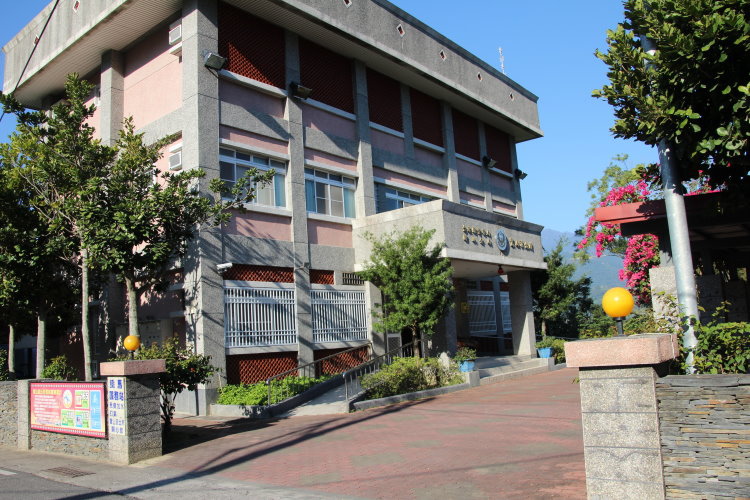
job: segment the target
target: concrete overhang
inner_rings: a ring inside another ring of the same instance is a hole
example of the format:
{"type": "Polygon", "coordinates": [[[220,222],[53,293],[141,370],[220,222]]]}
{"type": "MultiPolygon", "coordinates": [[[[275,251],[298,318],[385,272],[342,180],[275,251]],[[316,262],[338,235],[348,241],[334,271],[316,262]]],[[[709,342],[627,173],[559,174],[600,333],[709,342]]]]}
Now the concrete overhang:
{"type": "MultiPolygon", "coordinates": [[[[446,102],[458,109],[507,133],[517,142],[541,137],[536,96],[488,64],[385,0],[353,1],[348,8],[343,2],[311,0],[228,0],[228,2],[342,54],[365,62],[368,66],[446,102]],[[398,24],[404,28],[404,35],[400,37],[396,31],[398,24]]],[[[103,54],[109,50],[122,51],[158,26],[177,16],[182,7],[182,0],[101,0],[97,2],[83,2],[76,12],[64,3],[58,6],[25,71],[20,75],[52,8],[53,1],[3,48],[6,58],[3,88],[7,92],[18,86],[15,95],[26,107],[42,108],[44,98],[62,92],[66,74],[75,72],[83,76],[99,71],[103,54]]]]}
{"type": "Polygon", "coordinates": [[[353,223],[353,241],[355,252],[355,269],[361,270],[370,259],[371,245],[365,237],[366,232],[378,237],[393,232],[402,232],[414,226],[435,231],[430,244],[445,243],[441,256],[450,258],[455,278],[483,278],[497,275],[499,265],[506,272],[525,270],[546,269],[541,242],[542,226],[499,214],[443,200],[436,200],[430,202],[357,219],[353,223]],[[504,234],[507,240],[507,248],[500,250],[498,242],[498,232],[504,234]]]}

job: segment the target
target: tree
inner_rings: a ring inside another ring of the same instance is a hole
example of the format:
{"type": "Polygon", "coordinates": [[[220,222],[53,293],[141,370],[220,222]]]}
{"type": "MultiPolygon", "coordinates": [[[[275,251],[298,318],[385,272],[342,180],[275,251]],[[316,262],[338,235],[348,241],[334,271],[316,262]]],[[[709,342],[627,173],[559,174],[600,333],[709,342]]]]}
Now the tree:
{"type": "Polygon", "coordinates": [[[547,270],[534,271],[531,276],[534,313],[540,327],[543,339],[552,332],[556,336],[572,337],[577,336],[579,327],[583,316],[588,313],[592,305],[590,294],[591,279],[585,276],[578,279],[573,279],[577,267],[572,263],[565,263],[562,253],[565,239],[561,238],[553,250],[546,255],[544,259],[547,264],[547,270]]]}
{"type": "Polygon", "coordinates": [[[69,243],[76,246],[75,256],[81,273],[81,331],[83,347],[85,379],[92,380],[91,345],[89,329],[89,280],[90,262],[89,249],[81,243],[84,228],[81,222],[81,207],[84,200],[81,188],[110,164],[116,154],[114,149],[104,145],[94,137],[94,128],[88,123],[94,112],[94,105],[85,105],[93,87],[90,83],[79,79],[77,75],[68,75],[65,87],[66,98],[53,106],[50,113],[27,111],[10,95],[2,95],[0,99],[6,112],[15,113],[18,121],[16,132],[11,136],[10,153],[4,159],[24,182],[25,189],[30,193],[29,204],[54,234],[67,236],[69,243]]]}
{"type": "MultiPolygon", "coordinates": [[[[610,84],[594,92],[594,96],[605,99],[615,108],[616,120],[612,130],[616,137],[632,138],[655,146],[662,138],[670,144],[683,182],[706,174],[712,185],[747,192],[750,185],[748,170],[750,163],[750,118],[750,24],[747,17],[750,10],[750,0],[627,0],[625,4],[625,20],[607,33],[608,51],[596,54],[607,64],[610,84]],[[643,36],[655,44],[657,50],[652,55],[643,50],[643,36]]],[[[659,176],[653,164],[650,168],[652,178],[659,176]]]]}
{"type": "Polygon", "coordinates": [[[230,216],[229,208],[237,208],[252,200],[255,194],[254,186],[271,181],[274,171],[262,172],[252,168],[228,193],[219,179],[215,179],[211,185],[214,192],[224,191],[232,199],[219,202],[203,196],[194,187],[205,174],[200,168],[173,174],[156,170],[154,164],[161,157],[163,147],[174,138],[168,137],[149,145],[143,143],[143,134],[135,134],[132,119],[126,119],[116,146],[118,153],[114,164],[88,180],[83,190],[80,218],[83,246],[88,249],[94,265],[102,271],[114,273],[124,281],[127,293],[129,334],[138,336],[138,312],[137,305],[142,294],[153,289],[164,290],[176,259],[183,257],[199,226],[203,224],[217,225],[226,222],[230,216]]]}
{"type": "Polygon", "coordinates": [[[364,279],[379,288],[384,298],[379,311],[374,312],[377,319],[375,326],[379,331],[400,332],[405,329],[410,331],[415,347],[415,356],[421,356],[420,340],[423,335],[430,336],[436,326],[451,306],[453,297],[452,270],[449,260],[439,256],[444,245],[438,243],[431,248],[427,248],[435,230],[427,231],[420,227],[415,226],[400,234],[395,232],[383,235],[380,239],[369,233],[364,236],[372,245],[370,260],[359,274],[364,279]]]}

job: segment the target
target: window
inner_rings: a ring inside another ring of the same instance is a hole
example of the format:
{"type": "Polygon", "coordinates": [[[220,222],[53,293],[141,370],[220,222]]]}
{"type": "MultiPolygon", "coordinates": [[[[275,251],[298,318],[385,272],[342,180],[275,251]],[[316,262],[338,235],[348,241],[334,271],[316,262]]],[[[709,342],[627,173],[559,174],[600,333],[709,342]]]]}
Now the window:
{"type": "Polygon", "coordinates": [[[273,168],[276,172],[271,183],[263,186],[257,186],[256,196],[252,202],[259,205],[285,207],[285,192],[284,183],[285,179],[286,163],[260,155],[244,153],[220,147],[220,176],[227,188],[231,188],[237,180],[243,177],[249,169],[254,168],[263,171],[273,168]]]}
{"type": "Polygon", "coordinates": [[[355,218],[354,195],[356,183],[354,179],[337,174],[309,168],[305,168],[306,200],[308,212],[351,218],[355,218]]]}
{"type": "Polygon", "coordinates": [[[432,201],[434,198],[429,197],[422,195],[394,189],[378,183],[377,188],[377,212],[384,212],[432,201]]]}

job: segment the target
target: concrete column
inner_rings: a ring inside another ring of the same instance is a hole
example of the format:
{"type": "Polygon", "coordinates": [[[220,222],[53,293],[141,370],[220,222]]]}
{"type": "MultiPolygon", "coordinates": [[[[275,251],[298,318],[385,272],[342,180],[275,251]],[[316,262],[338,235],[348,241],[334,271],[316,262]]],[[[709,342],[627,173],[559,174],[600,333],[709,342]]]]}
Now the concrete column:
{"type": "Polygon", "coordinates": [[[412,120],[411,97],[410,88],[406,85],[401,84],[400,88],[402,117],[404,138],[405,154],[407,158],[415,159],[415,151],[413,129],[412,120]]]}
{"type": "MultiPolygon", "coordinates": [[[[492,193],[490,183],[490,174],[488,169],[482,166],[481,170],[482,182],[484,189],[484,200],[485,210],[491,212],[493,211],[492,198],[492,193]]],[[[480,121],[478,123],[478,128],[480,155],[480,161],[487,153],[487,147],[484,123],[480,121]]]]}
{"type": "Polygon", "coordinates": [[[118,138],[118,134],[122,127],[124,116],[124,58],[121,52],[111,50],[104,53],[102,57],[100,80],[100,122],[97,129],[104,144],[113,145],[118,138]]]}
{"type": "Polygon", "coordinates": [[[357,168],[359,176],[357,184],[356,201],[356,214],[357,218],[365,217],[376,213],[375,194],[375,189],[373,177],[372,152],[369,113],[366,68],[363,62],[355,61],[355,102],[356,126],[359,145],[357,168]]]}
{"type": "MultiPolygon", "coordinates": [[[[291,205],[294,258],[293,264],[296,293],[295,310],[298,340],[298,364],[303,365],[314,361],[314,350],[310,301],[310,286],[309,271],[311,262],[308,237],[307,216],[304,170],[304,156],[305,150],[302,100],[289,96],[287,100],[286,115],[289,125],[289,150],[290,159],[287,177],[287,199],[291,205]]],[[[286,31],[286,64],[287,86],[293,81],[300,82],[299,48],[297,35],[286,31]]]]}
{"type": "Polygon", "coordinates": [[[106,375],[107,405],[109,444],[109,459],[114,462],[128,464],[162,455],[162,439],[159,374],[165,371],[165,360],[144,360],[142,361],[125,361],[102,363],[101,368],[102,375],[106,375]]]}
{"type": "Polygon", "coordinates": [[[533,314],[533,305],[532,294],[529,271],[514,271],[508,273],[509,281],[513,346],[514,354],[519,355],[529,355],[536,358],[535,337],[535,330],[533,314]]]}
{"type": "MultiPolygon", "coordinates": [[[[215,71],[204,67],[203,56],[206,51],[218,51],[218,41],[217,0],[186,0],[183,5],[182,31],[183,35],[182,49],[183,71],[182,135],[183,141],[182,157],[184,170],[202,168],[207,174],[199,183],[200,190],[208,195],[208,183],[219,176],[218,153],[219,129],[219,81],[215,71]]],[[[220,368],[219,375],[211,382],[202,386],[194,393],[180,395],[178,407],[180,411],[207,415],[208,404],[214,399],[219,383],[219,377],[225,377],[226,361],[224,343],[223,279],[215,267],[221,261],[222,240],[220,228],[201,227],[183,262],[185,273],[184,287],[186,304],[186,340],[193,345],[199,353],[212,356],[212,364],[220,368]]]]}
{"type": "Polygon", "coordinates": [[[516,170],[518,170],[518,161],[516,144],[514,138],[509,137],[509,145],[511,164],[511,170],[514,174],[512,184],[513,182],[513,188],[516,195],[516,201],[515,199],[517,217],[519,220],[523,220],[523,207],[521,191],[521,181],[515,174],[516,170]]]}
{"type": "Polygon", "coordinates": [[[455,203],[460,203],[459,183],[457,170],[455,145],[452,116],[452,109],[449,104],[444,102],[441,104],[442,110],[443,139],[445,151],[443,158],[443,163],[447,173],[447,192],[448,200],[455,203]]]}
{"type": "Polygon", "coordinates": [[[18,417],[17,424],[17,445],[19,449],[28,450],[31,448],[31,439],[29,397],[29,384],[32,380],[17,380],[17,401],[16,399],[18,417]]]}
{"type": "Polygon", "coordinates": [[[566,343],[565,348],[567,367],[579,367],[586,482],[589,499],[653,499],[665,497],[661,444],[655,384],[658,378],[655,369],[677,356],[679,350],[676,335],[643,334],[624,337],[586,340],[566,343]]]}

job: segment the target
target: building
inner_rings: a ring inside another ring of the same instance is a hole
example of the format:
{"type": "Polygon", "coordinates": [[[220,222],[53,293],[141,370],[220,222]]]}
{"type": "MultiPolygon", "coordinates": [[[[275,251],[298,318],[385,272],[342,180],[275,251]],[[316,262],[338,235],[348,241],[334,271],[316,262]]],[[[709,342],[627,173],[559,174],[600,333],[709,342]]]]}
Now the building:
{"type": "MultiPolygon", "coordinates": [[[[372,332],[370,308],[381,299],[376,288],[360,281],[354,273],[369,257],[362,233],[380,234],[418,224],[436,231],[434,240],[446,242],[445,256],[452,260],[457,291],[456,305],[433,340],[438,348],[454,349],[457,341],[474,337],[482,350],[535,356],[529,271],[544,268],[539,225],[524,221],[520,186],[524,174],[517,166],[515,144],[541,136],[535,95],[386,0],[62,0],[53,12],[54,1],[5,46],[4,88],[11,91],[20,79],[15,96],[28,107],[45,108],[60,98],[66,74],[76,72],[96,85],[94,123],[103,141],[113,141],[124,117],[132,116],[137,129],[153,140],[176,132],[181,138],[167,148],[161,169],[205,169],[207,182],[216,176],[231,184],[249,166],[277,171],[272,185],[262,189],[246,214],[237,214],[227,228],[201,229],[190,257],[180,263],[170,293],[142,303],[142,334],[146,342],[178,332],[221,367],[222,383],[255,380],[343,349],[371,343],[377,353],[400,342],[399,334],[380,335],[372,332]]],[[[204,413],[219,380],[199,391],[191,405],[204,413]]],[[[123,301],[113,291],[107,298],[111,318],[123,301]]]]}

